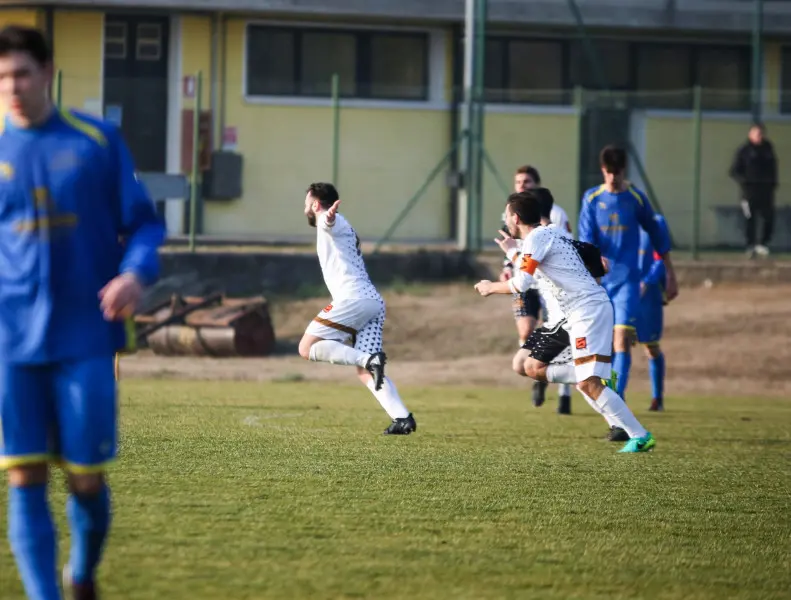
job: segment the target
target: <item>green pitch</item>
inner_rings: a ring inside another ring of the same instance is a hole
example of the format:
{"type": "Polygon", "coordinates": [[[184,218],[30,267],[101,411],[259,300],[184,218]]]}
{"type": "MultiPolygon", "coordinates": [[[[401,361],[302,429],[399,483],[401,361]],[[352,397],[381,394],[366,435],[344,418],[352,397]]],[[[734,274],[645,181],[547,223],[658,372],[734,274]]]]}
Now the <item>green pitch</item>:
{"type": "MultiPolygon", "coordinates": [[[[572,418],[555,416],[551,400],[539,411],[530,406],[528,389],[403,389],[403,395],[419,421],[416,435],[390,438],[379,435],[389,421],[364,387],[294,382],[275,384],[156,381],[124,381],[122,393],[122,458],[111,472],[115,506],[114,527],[100,576],[105,598],[227,600],[275,598],[415,598],[684,599],[787,598],[791,585],[791,400],[669,398],[667,414],[647,414],[645,397],[629,399],[658,441],[655,452],[645,455],[617,455],[618,445],[603,441],[605,422],[575,395],[572,418]]],[[[6,542],[4,501],[0,526],[0,599],[23,598],[6,542]]],[[[60,475],[53,490],[64,558],[68,545],[60,475]]]]}

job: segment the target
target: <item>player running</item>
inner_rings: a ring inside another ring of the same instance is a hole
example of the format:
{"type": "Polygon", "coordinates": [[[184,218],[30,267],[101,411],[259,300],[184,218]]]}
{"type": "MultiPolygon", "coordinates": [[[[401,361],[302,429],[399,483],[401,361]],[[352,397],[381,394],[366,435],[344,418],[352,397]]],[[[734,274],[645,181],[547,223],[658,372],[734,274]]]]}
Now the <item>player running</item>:
{"type": "Polygon", "coordinates": [[[309,224],[317,229],[317,251],[324,279],[332,298],[331,303],[316,316],[306,330],[299,344],[299,355],[308,360],[345,365],[356,366],[359,379],[373,394],[393,421],[384,434],[407,435],[417,430],[416,421],[404,405],[393,382],[385,374],[386,356],[382,349],[383,331],[386,311],[384,301],[370,280],[363,259],[359,237],[349,223],[338,211],[340,200],[336,188],[330,183],[314,183],[309,186],[305,200],[304,212],[309,224]]]}
{"type": "MultiPolygon", "coordinates": [[[[508,257],[518,267],[513,278],[506,282],[480,281],[474,288],[482,295],[516,293],[525,289],[535,281],[535,275],[547,279],[548,287],[566,318],[564,329],[569,333],[574,363],[574,377],[578,389],[593,408],[612,423],[628,432],[630,439],[619,452],[633,453],[651,450],[656,445],[653,436],[643,428],[617,393],[605,385],[603,380],[610,379],[613,329],[613,307],[603,287],[598,284],[590,272],[573,241],[561,233],[557,228],[542,226],[538,199],[531,191],[510,195],[506,207],[506,221],[510,232],[497,241],[508,257]]],[[[561,371],[569,368],[564,365],[549,365],[542,369],[540,376],[548,380],[561,381],[561,371]]]]}
{"type": "MultiPolygon", "coordinates": [[[[646,231],[655,249],[664,260],[667,276],[666,298],[671,301],[677,294],[677,284],[670,256],[670,240],[654,218],[654,212],[646,195],[625,179],[627,164],[626,152],[621,148],[607,145],[600,153],[600,164],[605,184],[589,190],[583,196],[578,229],[579,239],[597,246],[609,262],[610,272],[602,279],[602,283],[612,301],[615,313],[614,354],[613,368],[617,375],[617,393],[624,398],[631,364],[631,349],[639,315],[640,289],[639,249],[641,228],[646,231]]],[[[609,431],[608,440],[623,441],[627,435],[616,428],[609,431]]]]}
{"type": "MultiPolygon", "coordinates": [[[[539,313],[546,300],[539,294],[537,286],[533,286],[520,294],[514,294],[512,298],[512,308],[519,337],[519,345],[521,348],[535,328],[539,317],[539,313]]],[[[540,174],[534,166],[525,165],[517,169],[514,178],[514,188],[517,193],[531,189],[535,189],[541,186],[540,174]]],[[[568,216],[561,206],[553,203],[549,219],[563,229],[571,233],[568,216]]],[[[570,414],[571,398],[571,391],[568,385],[562,384],[559,388],[559,395],[558,414],[570,414]]],[[[547,384],[537,380],[533,386],[532,404],[538,407],[544,405],[547,384]]],[[[506,281],[513,276],[513,266],[506,257],[499,281],[506,281]]],[[[505,223],[505,215],[503,215],[503,231],[507,232],[507,227],[505,223]]]]}
{"type": "MultiPolygon", "coordinates": [[[[637,325],[637,341],[644,345],[649,362],[649,372],[652,390],[652,399],[649,411],[663,411],[665,367],[665,358],[660,345],[663,328],[663,313],[665,304],[666,272],[663,258],[653,249],[649,235],[642,229],[640,235],[640,269],[641,275],[639,315],[637,325]]],[[[665,218],[657,214],[654,218],[669,239],[665,218]]]]}
{"type": "Polygon", "coordinates": [[[71,534],[70,556],[63,577],[65,587],[75,600],[97,599],[95,576],[111,524],[110,493],[104,471],[117,455],[117,403],[113,356],[126,345],[124,318],[132,315],[144,288],[159,276],[158,250],[165,233],[149,196],[137,180],[129,150],[115,126],[72,112],[59,112],[48,98],[53,78],[53,54],[41,31],[10,25],[0,31],[0,99],[8,109],[0,140],[0,270],[3,280],[0,291],[0,466],[8,470],[8,536],[26,594],[32,600],[61,600],[57,576],[57,536],[47,497],[50,464],[60,464],[67,472],[68,494],[66,512],[71,534]]]}

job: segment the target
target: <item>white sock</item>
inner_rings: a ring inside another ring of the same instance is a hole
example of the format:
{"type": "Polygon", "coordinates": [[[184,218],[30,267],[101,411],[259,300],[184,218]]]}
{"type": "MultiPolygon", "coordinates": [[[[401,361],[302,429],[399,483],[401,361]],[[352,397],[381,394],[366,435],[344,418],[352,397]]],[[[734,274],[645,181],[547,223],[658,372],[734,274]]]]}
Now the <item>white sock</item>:
{"type": "Polygon", "coordinates": [[[385,376],[381,389],[377,391],[375,389],[373,378],[368,381],[367,386],[383,408],[392,419],[401,418],[406,418],[410,413],[403,403],[395,386],[389,378],[385,376]]]}
{"type": "Polygon", "coordinates": [[[624,401],[616,392],[609,388],[605,387],[596,403],[600,408],[600,412],[611,425],[615,425],[622,428],[629,434],[630,438],[641,437],[647,435],[647,431],[638,421],[624,401]]]}
{"type": "Polygon", "coordinates": [[[580,392],[588,403],[593,409],[595,411],[603,416],[611,428],[614,426],[620,426],[607,414],[603,412],[600,405],[590,397],[584,393],[580,390],[580,392]]]}
{"type": "Polygon", "coordinates": [[[561,364],[550,364],[547,368],[547,380],[551,383],[555,383],[576,384],[577,382],[574,365],[570,363],[565,363],[561,364]]]}
{"type": "Polygon", "coordinates": [[[572,394],[570,385],[566,383],[561,383],[559,386],[558,390],[559,396],[564,397],[570,397],[572,394]]]}
{"type": "Polygon", "coordinates": [[[359,351],[354,348],[333,340],[322,340],[315,343],[311,346],[309,354],[310,360],[318,362],[327,362],[333,364],[356,366],[365,368],[370,356],[369,354],[359,351]]]}

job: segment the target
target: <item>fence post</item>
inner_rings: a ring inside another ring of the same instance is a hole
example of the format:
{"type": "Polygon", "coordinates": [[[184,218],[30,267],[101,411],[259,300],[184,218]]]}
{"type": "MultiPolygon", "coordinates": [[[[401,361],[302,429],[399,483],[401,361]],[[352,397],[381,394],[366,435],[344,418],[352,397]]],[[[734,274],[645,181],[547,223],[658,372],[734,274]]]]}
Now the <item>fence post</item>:
{"type": "Polygon", "coordinates": [[[583,127],[584,123],[585,108],[584,103],[584,88],[578,85],[574,87],[573,97],[577,129],[576,166],[577,189],[576,200],[578,204],[576,213],[578,214],[581,207],[582,198],[588,182],[584,180],[582,154],[582,149],[585,139],[583,127]]]}
{"type": "Polygon", "coordinates": [[[691,247],[693,260],[699,259],[699,250],[701,195],[702,129],[702,91],[700,85],[695,85],[693,91],[693,105],[694,109],[693,122],[693,222],[692,243],[691,247]]]}
{"type": "Polygon", "coordinates": [[[338,73],[333,73],[331,81],[332,107],[333,113],[333,134],[332,157],[332,183],[338,188],[339,170],[339,146],[340,142],[339,138],[340,130],[340,100],[339,77],[338,73]]]}
{"type": "Polygon", "coordinates": [[[195,252],[196,241],[195,236],[197,213],[197,206],[199,190],[198,186],[199,182],[198,180],[200,172],[199,164],[200,128],[200,115],[202,107],[202,71],[198,71],[196,76],[195,97],[193,116],[193,131],[191,177],[189,225],[189,246],[190,252],[195,252]]]}
{"type": "Polygon", "coordinates": [[[57,108],[60,109],[62,108],[62,70],[58,69],[56,72],[54,82],[54,102],[57,108]]]}

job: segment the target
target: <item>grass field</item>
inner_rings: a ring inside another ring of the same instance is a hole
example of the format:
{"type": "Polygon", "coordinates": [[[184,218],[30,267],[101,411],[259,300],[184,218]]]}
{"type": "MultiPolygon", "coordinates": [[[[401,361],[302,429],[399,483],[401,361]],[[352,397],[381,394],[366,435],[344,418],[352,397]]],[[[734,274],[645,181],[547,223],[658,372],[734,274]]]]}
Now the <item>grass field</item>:
{"type": "MultiPolygon", "coordinates": [[[[646,455],[617,455],[618,446],[602,440],[606,424],[576,396],[573,417],[557,417],[550,406],[532,409],[525,389],[467,388],[404,388],[404,396],[419,421],[416,435],[392,438],[379,435],[388,420],[365,388],[325,384],[128,380],[122,386],[122,458],[112,472],[116,516],[101,578],[105,598],[219,600],[274,598],[418,598],[685,599],[788,598],[791,588],[791,527],[789,474],[791,470],[791,400],[676,398],[670,411],[656,415],[645,412],[646,398],[629,400],[658,439],[657,451],[646,455]]],[[[0,550],[0,600],[23,598],[6,544],[0,550]]],[[[62,556],[68,547],[60,478],[52,494],[62,535],[62,556]]]]}

